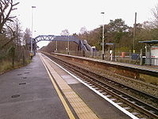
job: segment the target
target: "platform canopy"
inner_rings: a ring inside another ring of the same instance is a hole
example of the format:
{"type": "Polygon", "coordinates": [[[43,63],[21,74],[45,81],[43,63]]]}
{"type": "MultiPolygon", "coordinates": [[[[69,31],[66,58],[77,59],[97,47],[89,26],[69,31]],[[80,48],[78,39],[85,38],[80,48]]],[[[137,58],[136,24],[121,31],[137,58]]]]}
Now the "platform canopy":
{"type": "Polygon", "coordinates": [[[150,44],[158,44],[158,40],[151,40],[149,41],[139,41],[139,43],[143,43],[150,44]]]}
{"type": "MultiPolygon", "coordinates": [[[[145,47],[146,51],[145,49],[145,56],[146,54],[145,60],[145,64],[152,65],[158,65],[158,61],[157,56],[158,58],[157,49],[157,45],[155,44],[158,44],[158,40],[152,40],[148,41],[139,41],[139,43],[145,43],[146,46],[145,47]]],[[[141,65],[142,63],[143,60],[141,61],[141,65]]],[[[142,57],[141,60],[142,59],[143,59],[142,57]]]]}

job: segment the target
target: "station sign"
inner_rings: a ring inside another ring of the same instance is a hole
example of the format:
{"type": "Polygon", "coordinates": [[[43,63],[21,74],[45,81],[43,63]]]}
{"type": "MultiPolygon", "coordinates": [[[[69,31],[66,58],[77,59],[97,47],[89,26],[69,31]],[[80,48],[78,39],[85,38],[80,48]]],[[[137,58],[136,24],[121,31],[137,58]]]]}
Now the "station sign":
{"type": "Polygon", "coordinates": [[[154,58],[158,58],[158,46],[152,46],[151,49],[151,57],[154,58]]]}

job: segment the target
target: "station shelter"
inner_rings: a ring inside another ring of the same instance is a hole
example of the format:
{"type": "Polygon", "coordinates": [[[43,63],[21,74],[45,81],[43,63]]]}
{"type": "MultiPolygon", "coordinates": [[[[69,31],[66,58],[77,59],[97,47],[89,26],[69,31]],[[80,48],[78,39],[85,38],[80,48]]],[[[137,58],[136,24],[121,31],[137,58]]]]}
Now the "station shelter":
{"type": "Polygon", "coordinates": [[[145,60],[145,64],[150,65],[158,65],[158,40],[152,40],[148,41],[139,41],[139,43],[144,43],[145,45],[145,57],[143,57],[145,60]]]}

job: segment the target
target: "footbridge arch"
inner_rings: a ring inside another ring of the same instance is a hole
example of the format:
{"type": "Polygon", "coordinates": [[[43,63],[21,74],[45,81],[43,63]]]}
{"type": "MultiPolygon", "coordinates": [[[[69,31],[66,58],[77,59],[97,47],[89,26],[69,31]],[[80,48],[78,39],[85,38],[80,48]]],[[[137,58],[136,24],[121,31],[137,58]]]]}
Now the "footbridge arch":
{"type": "Polygon", "coordinates": [[[91,52],[92,48],[91,47],[87,42],[86,40],[82,40],[77,37],[72,35],[67,35],[69,36],[65,35],[58,36],[54,35],[40,35],[34,38],[33,39],[34,44],[36,45],[38,42],[43,41],[68,41],[72,42],[70,41],[77,43],[80,51],[81,50],[82,50],[86,52],[91,52]]]}

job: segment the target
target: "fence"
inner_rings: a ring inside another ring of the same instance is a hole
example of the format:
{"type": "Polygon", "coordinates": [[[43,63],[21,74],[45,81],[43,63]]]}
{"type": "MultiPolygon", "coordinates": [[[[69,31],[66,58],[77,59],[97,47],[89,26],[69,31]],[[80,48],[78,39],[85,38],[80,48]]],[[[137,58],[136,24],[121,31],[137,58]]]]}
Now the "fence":
{"type": "Polygon", "coordinates": [[[146,58],[145,60],[145,64],[150,65],[158,65],[158,58],[146,58]]]}
{"type": "MultiPolygon", "coordinates": [[[[105,56],[104,59],[108,61],[115,61],[124,63],[128,63],[140,65],[158,65],[158,58],[150,58],[152,59],[148,58],[141,58],[139,53],[123,52],[115,52],[115,57],[114,54],[110,54],[109,52],[105,52],[105,56]]],[[[102,59],[102,52],[100,51],[89,52],[79,51],[69,51],[69,54],[72,55],[80,56],[89,57],[97,59],[102,59]]],[[[68,52],[66,51],[61,51],[57,53],[61,53],[68,54],[68,52]]]]}

